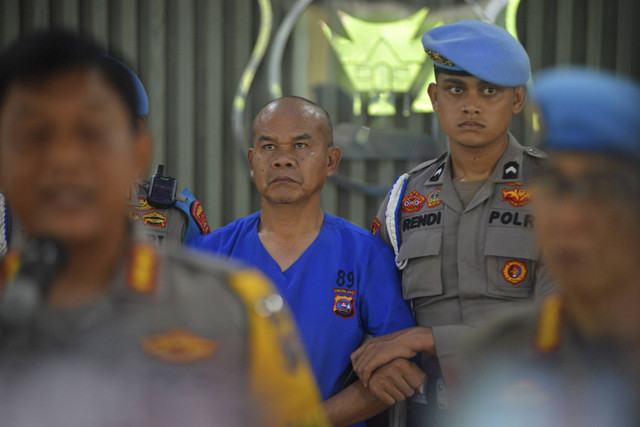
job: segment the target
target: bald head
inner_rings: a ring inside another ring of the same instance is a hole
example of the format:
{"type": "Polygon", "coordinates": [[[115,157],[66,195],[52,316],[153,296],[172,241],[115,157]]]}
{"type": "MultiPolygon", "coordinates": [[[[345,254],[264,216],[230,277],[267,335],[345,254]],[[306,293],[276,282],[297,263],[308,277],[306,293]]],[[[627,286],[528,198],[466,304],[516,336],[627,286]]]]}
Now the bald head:
{"type": "Polygon", "coordinates": [[[256,129],[262,127],[276,117],[287,117],[295,121],[298,119],[305,120],[309,120],[316,124],[321,131],[325,138],[325,142],[327,146],[333,146],[332,126],[329,114],[319,105],[305,98],[296,96],[286,96],[268,102],[258,113],[255,118],[252,127],[254,144],[256,140],[256,129]]]}

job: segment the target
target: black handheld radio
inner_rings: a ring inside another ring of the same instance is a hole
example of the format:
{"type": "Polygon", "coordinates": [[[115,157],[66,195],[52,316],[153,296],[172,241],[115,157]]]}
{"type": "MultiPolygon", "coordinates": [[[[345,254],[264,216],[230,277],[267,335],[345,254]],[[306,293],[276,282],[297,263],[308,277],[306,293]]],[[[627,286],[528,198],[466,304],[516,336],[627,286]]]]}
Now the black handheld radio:
{"type": "Polygon", "coordinates": [[[163,175],[164,165],[158,164],[154,175],[152,175],[149,186],[147,201],[150,205],[159,208],[168,208],[173,206],[176,202],[177,182],[176,178],[165,176],[163,175]]]}

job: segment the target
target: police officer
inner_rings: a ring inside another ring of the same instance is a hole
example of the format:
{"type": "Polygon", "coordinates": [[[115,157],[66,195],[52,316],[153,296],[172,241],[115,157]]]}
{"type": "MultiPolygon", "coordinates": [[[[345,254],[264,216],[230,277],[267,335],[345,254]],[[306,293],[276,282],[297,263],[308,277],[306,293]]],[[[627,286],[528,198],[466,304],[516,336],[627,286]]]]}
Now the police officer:
{"type": "Polygon", "coordinates": [[[535,201],[536,233],[544,249],[550,273],[558,280],[558,293],[544,299],[540,306],[506,316],[493,324],[470,344],[462,363],[461,388],[468,407],[482,410],[464,413],[452,424],[457,426],[522,425],[638,426],[640,421],[640,281],[637,270],[637,255],[640,249],[640,125],[637,114],[640,104],[640,83],[610,73],[572,67],[545,71],[536,79],[535,94],[544,118],[546,149],[550,155],[547,167],[537,180],[535,201]]]}
{"type": "MultiPolygon", "coordinates": [[[[149,179],[138,180],[131,190],[132,196],[130,215],[140,229],[144,231],[143,236],[158,247],[167,247],[180,248],[195,236],[208,234],[211,230],[202,205],[190,191],[185,187],[181,193],[176,193],[177,182],[175,178],[163,175],[164,165],[158,165],[155,174],[149,179]],[[149,192],[153,195],[149,201],[149,192]]],[[[0,193],[0,228],[0,257],[4,256],[12,240],[18,243],[22,238],[22,231],[17,221],[13,218],[4,194],[0,193]]],[[[104,55],[105,59],[126,72],[130,77],[134,85],[134,91],[136,99],[135,112],[137,116],[137,127],[140,132],[144,131],[146,120],[149,110],[149,103],[145,88],[136,74],[124,63],[108,55],[104,55]]]]}
{"type": "Polygon", "coordinates": [[[402,270],[402,289],[404,298],[411,300],[418,327],[387,337],[371,340],[353,355],[354,367],[365,384],[376,368],[398,357],[410,357],[422,352],[422,365],[428,377],[424,393],[415,393],[409,405],[409,423],[422,423],[434,413],[447,407],[447,384],[453,371],[452,358],[458,351],[461,338],[466,331],[509,307],[525,305],[550,291],[551,283],[541,269],[539,250],[533,239],[533,216],[530,206],[530,190],[526,182],[539,169],[543,156],[536,148],[523,148],[507,130],[512,116],[522,111],[527,95],[526,84],[530,76],[529,58],[520,43],[502,28],[485,22],[469,20],[433,28],[422,37],[425,50],[434,63],[437,83],[429,85],[428,92],[442,128],[448,137],[450,151],[422,164],[397,179],[374,220],[372,231],[394,248],[397,266],[402,270]]]}
{"type": "MultiPolygon", "coordinates": [[[[153,243],[161,247],[170,246],[180,248],[195,236],[209,234],[210,228],[205,214],[201,204],[186,187],[181,193],[176,193],[177,179],[164,175],[164,165],[157,165],[155,174],[149,180],[139,180],[135,188],[130,215],[144,231],[144,235],[153,243]]],[[[149,110],[149,103],[146,91],[138,76],[124,63],[109,56],[104,57],[126,71],[134,83],[136,99],[136,114],[138,118],[138,131],[144,131],[149,110]]]]}
{"type": "Polygon", "coordinates": [[[102,425],[326,425],[314,381],[290,316],[280,296],[264,278],[254,272],[218,264],[215,260],[182,255],[170,250],[161,252],[135,236],[128,217],[127,187],[147,169],[152,147],[148,133],[138,131],[132,84],[126,73],[103,58],[101,50],[84,38],[62,32],[39,33],[18,41],[0,57],[0,182],[27,237],[22,252],[11,252],[2,260],[0,311],[0,392],[0,418],[5,426],[32,425],[71,426],[102,425]]]}

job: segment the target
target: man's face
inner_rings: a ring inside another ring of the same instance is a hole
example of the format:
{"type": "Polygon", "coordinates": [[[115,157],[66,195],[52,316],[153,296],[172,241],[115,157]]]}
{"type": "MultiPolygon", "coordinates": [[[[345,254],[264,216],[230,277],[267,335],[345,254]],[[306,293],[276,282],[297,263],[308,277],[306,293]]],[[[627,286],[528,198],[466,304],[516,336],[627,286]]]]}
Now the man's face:
{"type": "Polygon", "coordinates": [[[541,176],[535,188],[535,230],[541,243],[550,272],[574,298],[597,298],[606,293],[624,289],[625,284],[636,281],[638,276],[637,257],[640,252],[640,206],[638,202],[637,171],[627,170],[611,159],[595,155],[558,153],[548,161],[548,171],[541,176]]]}
{"type": "Polygon", "coordinates": [[[147,137],[134,131],[124,102],[98,71],[79,68],[54,76],[44,83],[27,85],[15,82],[9,85],[4,101],[0,108],[0,185],[28,234],[32,236],[44,235],[58,238],[69,245],[80,244],[111,237],[126,228],[127,192],[131,181],[145,172],[148,160],[150,142],[147,137]]]}
{"type": "Polygon", "coordinates": [[[502,141],[506,134],[512,115],[522,111],[526,97],[526,90],[522,86],[515,88],[501,86],[489,83],[472,76],[460,76],[440,73],[437,78],[437,84],[431,84],[428,90],[434,109],[438,114],[439,121],[443,131],[450,137],[450,143],[469,148],[480,148],[490,146],[494,143],[502,141]]]}
{"type": "Polygon", "coordinates": [[[263,199],[273,204],[291,204],[306,201],[314,197],[319,197],[326,178],[334,173],[340,158],[340,150],[332,146],[328,146],[330,135],[326,119],[315,106],[298,99],[285,98],[271,104],[260,112],[254,123],[254,145],[247,155],[251,171],[251,175],[263,199]]]}

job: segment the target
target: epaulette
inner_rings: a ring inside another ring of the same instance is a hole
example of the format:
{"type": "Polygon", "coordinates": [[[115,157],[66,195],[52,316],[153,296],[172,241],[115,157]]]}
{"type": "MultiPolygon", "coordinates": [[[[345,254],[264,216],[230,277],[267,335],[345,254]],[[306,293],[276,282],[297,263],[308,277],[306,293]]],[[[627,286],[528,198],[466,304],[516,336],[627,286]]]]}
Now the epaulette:
{"type": "Polygon", "coordinates": [[[523,147],[526,154],[533,157],[545,159],[549,156],[543,151],[538,148],[534,147],[523,147]]]}
{"type": "Polygon", "coordinates": [[[407,173],[411,174],[415,174],[414,173],[423,171],[423,170],[432,165],[439,162],[445,158],[447,156],[448,152],[443,152],[439,157],[432,159],[426,161],[418,165],[412,169],[407,173]]]}
{"type": "Polygon", "coordinates": [[[177,197],[175,206],[179,209],[184,212],[188,219],[187,229],[183,240],[183,244],[188,243],[193,238],[198,235],[208,235],[211,231],[209,224],[201,204],[189,190],[185,188],[177,197]]]}

